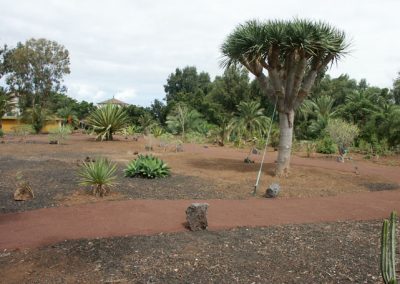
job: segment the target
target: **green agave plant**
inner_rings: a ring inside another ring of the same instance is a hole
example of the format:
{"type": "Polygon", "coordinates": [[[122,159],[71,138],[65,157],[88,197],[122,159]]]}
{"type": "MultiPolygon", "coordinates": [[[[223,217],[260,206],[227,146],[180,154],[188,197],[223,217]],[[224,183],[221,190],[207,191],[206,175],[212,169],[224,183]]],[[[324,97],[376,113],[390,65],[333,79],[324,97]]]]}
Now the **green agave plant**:
{"type": "Polygon", "coordinates": [[[170,169],[166,163],[160,159],[152,155],[139,155],[138,158],[130,162],[127,167],[124,171],[125,177],[140,177],[152,179],[162,177],[166,177],[170,175],[170,169]]]}
{"type": "Polygon", "coordinates": [[[109,193],[109,189],[117,183],[115,183],[116,177],[115,173],[116,171],[116,164],[111,163],[110,161],[104,158],[100,158],[93,162],[84,162],[78,171],[78,175],[80,179],[79,182],[80,185],[91,186],[93,191],[93,195],[102,197],[109,193]]]}
{"type": "Polygon", "coordinates": [[[113,140],[113,133],[121,130],[129,123],[128,116],[126,111],[118,106],[109,104],[107,106],[101,107],[97,109],[91,114],[87,120],[87,123],[93,127],[93,131],[98,134],[97,135],[96,139],[101,140],[113,140]]]}

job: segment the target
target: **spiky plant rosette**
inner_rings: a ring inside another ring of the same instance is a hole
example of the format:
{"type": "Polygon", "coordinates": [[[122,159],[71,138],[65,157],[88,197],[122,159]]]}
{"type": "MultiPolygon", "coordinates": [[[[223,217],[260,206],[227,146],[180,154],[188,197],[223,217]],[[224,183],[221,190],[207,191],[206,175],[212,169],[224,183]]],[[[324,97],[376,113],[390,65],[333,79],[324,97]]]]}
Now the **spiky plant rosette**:
{"type": "Polygon", "coordinates": [[[100,158],[93,162],[84,162],[80,168],[78,172],[79,180],[79,184],[86,186],[91,186],[93,190],[93,194],[103,196],[109,192],[109,188],[116,185],[115,179],[117,178],[115,174],[117,168],[116,164],[112,163],[107,159],[103,158],[100,158]]]}
{"type": "Polygon", "coordinates": [[[115,105],[108,104],[108,105],[101,107],[97,109],[88,117],[87,122],[93,129],[93,130],[97,135],[96,139],[101,140],[113,140],[113,133],[117,132],[123,129],[129,122],[128,117],[126,111],[122,108],[115,105]]]}
{"type": "Polygon", "coordinates": [[[150,155],[139,155],[137,158],[129,163],[124,171],[125,177],[139,177],[152,179],[166,177],[170,175],[170,169],[166,163],[157,157],[150,155]]]}

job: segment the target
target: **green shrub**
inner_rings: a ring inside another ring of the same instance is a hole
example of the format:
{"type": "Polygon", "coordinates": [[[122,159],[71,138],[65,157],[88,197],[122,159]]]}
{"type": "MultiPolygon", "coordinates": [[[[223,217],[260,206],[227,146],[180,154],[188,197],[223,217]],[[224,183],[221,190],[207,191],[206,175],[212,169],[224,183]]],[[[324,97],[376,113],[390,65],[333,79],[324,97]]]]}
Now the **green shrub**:
{"type": "Polygon", "coordinates": [[[4,133],[2,129],[0,129],[0,137],[1,139],[4,135],[4,133]]]}
{"type": "Polygon", "coordinates": [[[186,136],[186,140],[191,143],[196,143],[201,144],[206,142],[206,137],[202,134],[198,132],[188,132],[186,136]]]}
{"type": "Polygon", "coordinates": [[[157,138],[163,135],[165,131],[164,130],[161,126],[157,125],[156,124],[153,128],[152,126],[151,132],[155,138],[157,138]]]}
{"type": "Polygon", "coordinates": [[[19,137],[21,141],[24,141],[27,135],[28,136],[30,134],[34,134],[35,132],[35,131],[31,125],[21,124],[23,125],[18,125],[12,128],[13,132],[13,135],[19,137]]]}
{"type": "Polygon", "coordinates": [[[93,194],[97,196],[103,196],[109,193],[109,188],[115,185],[115,181],[116,177],[115,173],[116,171],[116,164],[111,163],[108,159],[100,158],[93,162],[84,162],[78,171],[78,175],[80,178],[79,183],[80,185],[91,186],[93,191],[93,194]]]}
{"type": "Polygon", "coordinates": [[[367,155],[380,155],[384,156],[393,154],[393,151],[391,151],[388,143],[387,139],[383,139],[379,141],[378,140],[375,135],[371,138],[371,142],[369,142],[361,138],[358,142],[357,152],[367,155]]]}
{"type": "Polygon", "coordinates": [[[68,125],[63,125],[59,127],[51,131],[50,130],[49,140],[52,141],[57,141],[58,144],[62,144],[62,142],[68,139],[70,134],[72,133],[72,127],[68,125]]]}
{"type": "Polygon", "coordinates": [[[130,162],[127,167],[124,171],[125,177],[139,177],[152,179],[154,178],[165,177],[170,175],[170,169],[167,164],[160,159],[152,155],[139,155],[138,158],[130,162]]]}
{"type": "Polygon", "coordinates": [[[340,119],[331,119],[328,123],[327,129],[326,129],[332,140],[339,146],[348,147],[353,143],[354,139],[358,136],[360,131],[356,125],[352,124],[340,119]]]}
{"type": "Polygon", "coordinates": [[[335,144],[329,136],[326,136],[321,139],[317,141],[316,146],[316,151],[317,153],[328,154],[332,154],[336,152],[336,148],[337,149],[335,144]]]}

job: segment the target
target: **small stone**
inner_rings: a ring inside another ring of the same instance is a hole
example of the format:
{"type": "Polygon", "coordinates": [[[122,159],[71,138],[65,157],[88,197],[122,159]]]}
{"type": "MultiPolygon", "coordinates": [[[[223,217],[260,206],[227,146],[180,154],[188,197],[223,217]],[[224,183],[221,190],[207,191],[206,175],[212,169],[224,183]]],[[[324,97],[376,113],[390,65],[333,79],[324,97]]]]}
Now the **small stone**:
{"type": "Polygon", "coordinates": [[[140,153],[138,151],[134,151],[133,155],[138,155],[140,153]]]}
{"type": "Polygon", "coordinates": [[[257,148],[253,148],[252,150],[252,154],[257,155],[261,154],[260,153],[260,152],[257,148]]]}
{"type": "Polygon", "coordinates": [[[267,189],[266,192],[266,196],[270,198],[274,198],[278,196],[280,191],[280,185],[276,183],[271,184],[267,189]]]}
{"type": "Polygon", "coordinates": [[[28,182],[21,182],[14,193],[14,200],[17,201],[24,201],[29,200],[34,198],[34,194],[28,182]]]}
{"type": "Polygon", "coordinates": [[[247,156],[244,160],[244,164],[245,163],[251,164],[254,163],[254,160],[252,160],[248,157],[247,156]]]}
{"type": "Polygon", "coordinates": [[[209,206],[209,204],[205,203],[193,203],[187,208],[186,213],[186,217],[188,224],[188,226],[191,231],[195,231],[206,230],[208,226],[207,215],[207,210],[209,206]]]}
{"type": "Polygon", "coordinates": [[[48,142],[50,143],[48,144],[59,144],[58,140],[52,140],[48,142]]]}

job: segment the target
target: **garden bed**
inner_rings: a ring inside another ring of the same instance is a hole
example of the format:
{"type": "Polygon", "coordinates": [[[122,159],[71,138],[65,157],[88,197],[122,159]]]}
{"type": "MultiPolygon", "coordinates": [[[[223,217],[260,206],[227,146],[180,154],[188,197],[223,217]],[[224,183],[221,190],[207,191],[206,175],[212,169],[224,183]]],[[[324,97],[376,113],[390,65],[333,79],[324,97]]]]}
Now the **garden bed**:
{"type": "Polygon", "coordinates": [[[58,283],[75,283],[79,282],[92,283],[267,283],[381,283],[379,273],[379,238],[381,221],[370,222],[349,222],[279,226],[263,228],[241,228],[224,231],[209,232],[162,234],[151,236],[122,237],[118,238],[68,241],[38,249],[16,252],[1,252],[0,257],[0,279],[7,279],[8,283],[37,283],[41,282],[58,283]]]}
{"type": "MultiPolygon", "coordinates": [[[[92,137],[81,134],[75,134],[63,145],[49,145],[47,135],[35,135],[27,137],[25,142],[18,142],[12,137],[5,137],[5,144],[0,144],[0,213],[13,212],[48,207],[96,202],[100,200],[145,199],[242,199],[251,197],[260,163],[261,155],[253,155],[254,164],[245,164],[243,160],[249,152],[245,149],[238,149],[210,145],[184,144],[184,152],[165,151],[155,143],[153,154],[166,161],[172,170],[172,177],[150,180],[135,178],[124,178],[122,171],[128,162],[136,157],[135,152],[148,153],[144,150],[146,141],[142,138],[138,141],[126,140],[120,137],[118,141],[104,142],[95,142],[92,137]],[[95,158],[102,156],[118,163],[118,184],[112,191],[111,195],[103,199],[92,197],[89,190],[78,185],[77,172],[78,166],[86,157],[95,158]],[[35,197],[32,201],[17,202],[12,199],[18,171],[22,173],[24,179],[30,183],[35,193],[35,197]]],[[[273,176],[274,162],[277,152],[268,152],[256,197],[262,198],[268,185],[274,182],[280,183],[282,190],[279,198],[296,197],[329,196],[363,191],[394,190],[399,189],[400,179],[397,167],[377,165],[370,161],[356,160],[360,175],[355,174],[353,163],[338,163],[333,160],[325,160],[292,156],[292,170],[289,178],[278,178],[273,176]]]]}

